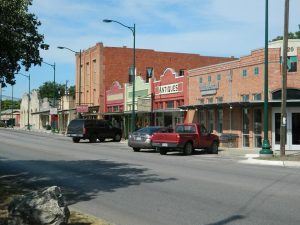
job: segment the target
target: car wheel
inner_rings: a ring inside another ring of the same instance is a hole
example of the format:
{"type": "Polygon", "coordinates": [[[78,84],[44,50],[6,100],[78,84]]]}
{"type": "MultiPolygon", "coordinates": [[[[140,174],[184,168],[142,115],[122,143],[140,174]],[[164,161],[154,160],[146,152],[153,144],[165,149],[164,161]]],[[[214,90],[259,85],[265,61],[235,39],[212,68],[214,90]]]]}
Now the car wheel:
{"type": "Polygon", "coordinates": [[[192,143],[188,142],[188,144],[187,142],[184,148],[184,154],[187,155],[191,155],[193,152],[193,147],[192,143]]]}
{"type": "Polygon", "coordinates": [[[133,148],[134,153],[135,152],[139,152],[140,150],[140,148],[133,148]]]}
{"type": "Polygon", "coordinates": [[[209,153],[212,154],[218,154],[218,146],[217,142],[214,141],[211,146],[209,150],[209,153]]]}
{"type": "Polygon", "coordinates": [[[99,138],[100,143],[101,142],[104,142],[105,140],[105,138],[99,138]]]}
{"type": "Polygon", "coordinates": [[[157,151],[160,151],[158,152],[162,155],[166,155],[167,153],[167,149],[165,148],[157,148],[156,152],[157,151]]]}
{"type": "Polygon", "coordinates": [[[120,134],[116,134],[114,138],[115,143],[116,142],[120,142],[121,140],[121,135],[120,134]]]}
{"type": "Polygon", "coordinates": [[[79,143],[80,139],[80,138],[73,137],[72,139],[74,143],[79,143]]]}
{"type": "Polygon", "coordinates": [[[90,137],[89,140],[90,143],[95,143],[97,140],[96,135],[95,137],[94,135],[90,137]]]}

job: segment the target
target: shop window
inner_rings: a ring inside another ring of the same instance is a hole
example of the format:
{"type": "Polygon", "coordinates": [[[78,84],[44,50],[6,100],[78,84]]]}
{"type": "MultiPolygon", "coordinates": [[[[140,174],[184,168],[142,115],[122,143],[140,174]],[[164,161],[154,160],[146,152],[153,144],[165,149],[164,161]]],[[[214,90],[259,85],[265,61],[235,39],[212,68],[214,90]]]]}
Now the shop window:
{"type": "Polygon", "coordinates": [[[213,104],[213,98],[208,98],[207,101],[208,104],[213,104]]]}
{"type": "Polygon", "coordinates": [[[244,108],[242,112],[243,113],[242,118],[243,118],[242,125],[242,129],[243,143],[243,147],[250,147],[249,138],[249,110],[246,108],[244,108]]]}
{"type": "Polygon", "coordinates": [[[249,100],[249,95],[243,95],[242,94],[241,99],[243,102],[248,102],[249,100]]]}
{"type": "Polygon", "coordinates": [[[204,99],[202,98],[197,100],[199,101],[199,103],[203,105],[204,103],[204,99]]]}
{"type": "Polygon", "coordinates": [[[152,78],[153,74],[153,67],[147,67],[146,70],[146,83],[149,83],[149,79],[152,78]]]}
{"type": "Polygon", "coordinates": [[[198,113],[199,118],[199,122],[201,125],[205,125],[205,120],[204,115],[205,115],[203,110],[199,110],[198,113]]]}
{"type": "Polygon", "coordinates": [[[262,96],[261,93],[256,93],[254,94],[253,95],[253,101],[258,101],[262,100],[262,96]]]}
{"type": "Polygon", "coordinates": [[[216,102],[218,103],[222,103],[223,101],[223,97],[216,97],[216,102]]]}
{"type": "Polygon", "coordinates": [[[288,56],[287,58],[287,62],[288,72],[297,72],[297,56],[288,56]]]}
{"type": "Polygon", "coordinates": [[[214,110],[209,110],[208,113],[208,130],[211,132],[213,132],[214,128],[214,110]]]}
{"type": "Polygon", "coordinates": [[[242,71],[242,76],[245,77],[247,76],[247,71],[248,70],[244,69],[242,71]]]}
{"type": "Polygon", "coordinates": [[[173,108],[174,108],[174,101],[167,101],[167,105],[166,103],[167,108],[170,108],[168,109],[173,108]]]}
{"type": "Polygon", "coordinates": [[[254,109],[254,119],[253,123],[254,131],[254,147],[260,148],[261,146],[262,148],[262,110],[260,109],[254,109]]]}
{"type": "Polygon", "coordinates": [[[218,120],[217,129],[218,133],[223,133],[223,111],[222,109],[218,109],[218,120]]]}
{"type": "Polygon", "coordinates": [[[180,69],[179,72],[179,76],[184,76],[184,69],[180,69]]]}
{"type": "Polygon", "coordinates": [[[217,74],[217,80],[220,81],[221,79],[221,74],[217,74]]]}
{"type": "Polygon", "coordinates": [[[259,73],[259,69],[260,68],[256,67],[254,69],[254,75],[258,75],[259,73]]]}
{"type": "Polygon", "coordinates": [[[113,106],[113,112],[118,112],[119,111],[119,107],[117,106],[113,106]]]}

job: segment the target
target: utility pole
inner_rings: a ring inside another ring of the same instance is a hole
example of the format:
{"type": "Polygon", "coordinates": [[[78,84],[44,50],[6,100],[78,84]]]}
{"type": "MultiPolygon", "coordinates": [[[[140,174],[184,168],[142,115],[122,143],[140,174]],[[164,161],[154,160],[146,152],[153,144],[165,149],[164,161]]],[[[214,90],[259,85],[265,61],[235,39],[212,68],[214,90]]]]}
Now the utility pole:
{"type": "Polygon", "coordinates": [[[288,34],[289,14],[289,0],[285,0],[284,24],[283,44],[282,63],[282,88],[281,109],[281,117],[280,138],[280,156],[285,156],[286,135],[287,120],[286,111],[286,100],[287,80],[287,59],[288,39],[288,34]]]}

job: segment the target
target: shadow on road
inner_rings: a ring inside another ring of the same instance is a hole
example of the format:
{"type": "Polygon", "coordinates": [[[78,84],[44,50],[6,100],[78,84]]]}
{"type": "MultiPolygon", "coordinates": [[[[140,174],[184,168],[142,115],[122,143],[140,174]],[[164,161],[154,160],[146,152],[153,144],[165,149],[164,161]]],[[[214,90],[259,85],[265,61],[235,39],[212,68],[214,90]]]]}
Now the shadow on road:
{"type": "Polygon", "coordinates": [[[1,189],[0,202],[4,201],[5,192],[10,192],[13,190],[20,189],[17,192],[25,193],[32,190],[37,190],[54,185],[60,186],[69,204],[73,204],[77,202],[90,200],[100,192],[113,192],[119,188],[123,188],[134,185],[139,185],[143,183],[166,182],[175,180],[175,178],[162,178],[155,174],[149,172],[149,170],[138,165],[135,165],[123,163],[117,163],[112,161],[98,160],[63,161],[19,161],[3,160],[0,161],[0,183],[1,189]]]}

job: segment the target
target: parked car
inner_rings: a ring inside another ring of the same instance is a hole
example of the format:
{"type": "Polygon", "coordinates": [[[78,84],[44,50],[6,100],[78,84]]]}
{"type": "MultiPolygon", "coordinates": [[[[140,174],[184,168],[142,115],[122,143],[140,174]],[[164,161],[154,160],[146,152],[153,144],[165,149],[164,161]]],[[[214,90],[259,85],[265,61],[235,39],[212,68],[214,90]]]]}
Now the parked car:
{"type": "Polygon", "coordinates": [[[170,132],[170,129],[166,128],[167,127],[153,126],[148,126],[150,127],[145,127],[138,130],[129,135],[128,142],[128,146],[134,148],[132,149],[136,152],[140,151],[140,149],[154,149],[154,147],[152,145],[152,135],[156,132],[170,132]]]}
{"type": "Polygon", "coordinates": [[[100,142],[106,141],[104,140],[106,139],[112,139],[117,142],[121,141],[122,133],[121,129],[112,126],[110,122],[105,120],[101,120],[81,119],[75,119],[71,121],[70,120],[69,126],[68,124],[66,135],[70,137],[72,137],[73,142],[78,143],[82,138],[83,140],[87,139],[92,143],[97,141],[98,138],[100,142]]]}
{"type": "Polygon", "coordinates": [[[163,155],[167,154],[168,151],[178,151],[182,152],[186,155],[191,155],[195,149],[205,149],[209,153],[218,154],[219,140],[219,136],[209,133],[203,125],[192,123],[187,124],[177,124],[174,133],[155,133],[152,138],[152,146],[156,147],[157,151],[158,151],[163,155]]]}

